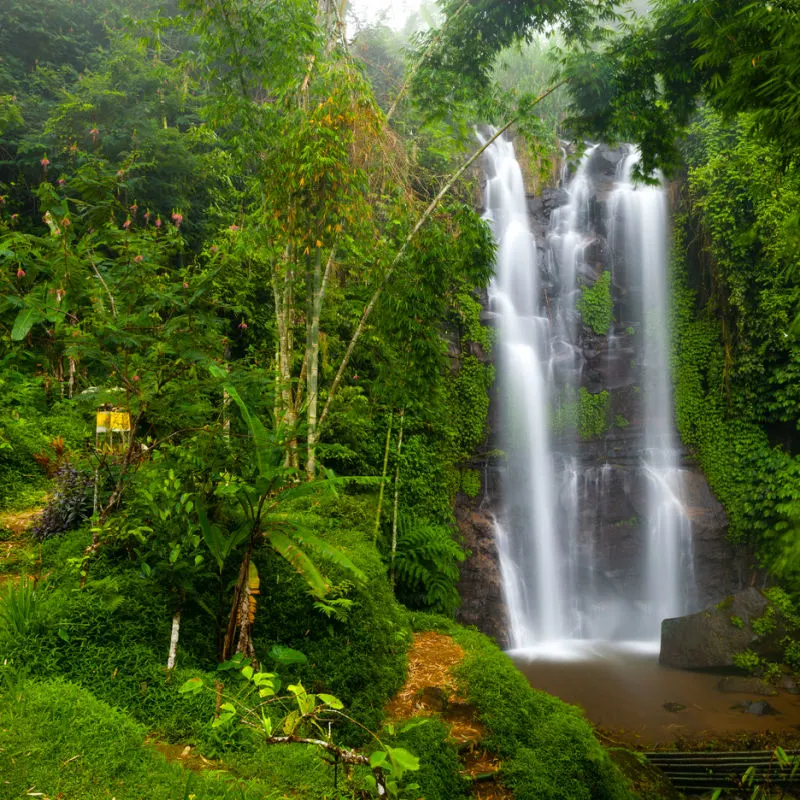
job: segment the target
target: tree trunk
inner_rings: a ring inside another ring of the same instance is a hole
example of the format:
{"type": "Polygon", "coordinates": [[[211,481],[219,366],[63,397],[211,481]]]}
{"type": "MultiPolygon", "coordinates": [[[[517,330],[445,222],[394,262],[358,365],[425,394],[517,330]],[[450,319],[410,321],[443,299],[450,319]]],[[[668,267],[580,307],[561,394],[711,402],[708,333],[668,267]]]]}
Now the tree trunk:
{"type": "Polygon", "coordinates": [[[179,639],[181,615],[181,610],[179,607],[173,616],[172,625],[170,645],[167,666],[167,670],[171,671],[175,667],[177,655],[177,650],[179,639]]]}
{"type": "Polygon", "coordinates": [[[405,409],[402,409],[399,416],[399,430],[397,450],[397,460],[395,472],[394,489],[394,501],[390,569],[390,574],[392,586],[394,586],[395,580],[395,559],[397,547],[399,494],[400,460],[402,448],[404,419],[405,409]]]}
{"type": "Polygon", "coordinates": [[[307,338],[305,359],[307,394],[307,439],[306,472],[308,480],[313,480],[316,474],[316,449],[318,434],[319,340],[320,318],[328,282],[335,256],[335,248],[332,247],[323,276],[321,268],[321,249],[317,246],[312,267],[310,257],[307,268],[307,338]]]}
{"type": "Polygon", "coordinates": [[[377,507],[373,541],[377,542],[380,526],[382,507],[387,472],[390,447],[392,425],[393,415],[390,413],[388,422],[381,478],[381,482],[377,507]]]}

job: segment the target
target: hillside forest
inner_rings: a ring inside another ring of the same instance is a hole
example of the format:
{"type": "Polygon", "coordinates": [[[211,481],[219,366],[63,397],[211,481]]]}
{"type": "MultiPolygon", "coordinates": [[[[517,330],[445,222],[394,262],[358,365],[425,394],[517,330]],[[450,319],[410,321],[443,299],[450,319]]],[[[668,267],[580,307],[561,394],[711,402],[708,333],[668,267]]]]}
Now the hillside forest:
{"type": "MultiPolygon", "coordinates": [[[[425,5],[402,31],[362,20],[346,0],[0,0],[0,798],[330,798],[669,798],[645,782],[624,753],[606,750],[579,709],[532,688],[492,640],[457,623],[460,573],[469,554],[454,520],[454,502],[479,500],[488,449],[493,339],[480,305],[494,273],[495,242],[481,214],[480,124],[514,137],[531,194],[557,183],[564,142],[633,142],[641,148],[640,177],[669,179],[673,201],[671,352],[677,430],[728,514],[729,537],[779,594],[789,619],[800,592],[800,382],[800,181],[799,4],[796,0],[654,0],[648,12],[608,0],[447,0],[425,5]],[[446,688],[441,714],[425,715],[401,701],[427,641],[446,688]]],[[[800,670],[800,644],[787,637],[781,660],[800,670]]]]}

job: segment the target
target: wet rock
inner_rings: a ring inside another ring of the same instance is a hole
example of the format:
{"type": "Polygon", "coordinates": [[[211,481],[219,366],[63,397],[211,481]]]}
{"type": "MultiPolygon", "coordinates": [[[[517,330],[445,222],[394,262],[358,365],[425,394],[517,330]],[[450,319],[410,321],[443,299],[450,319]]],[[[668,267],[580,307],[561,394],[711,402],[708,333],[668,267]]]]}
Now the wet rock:
{"type": "Polygon", "coordinates": [[[768,599],[756,588],[750,587],[730,596],[716,605],[694,614],[662,621],[660,663],[667,666],[688,669],[703,669],[735,666],[734,655],[750,648],[760,655],[774,658],[780,654],[779,640],[785,633],[779,624],[768,636],[757,636],[751,625],[752,620],[762,617],[771,605],[768,599]]]}
{"type": "Polygon", "coordinates": [[[454,510],[457,524],[463,538],[464,546],[472,553],[462,566],[458,588],[462,601],[457,617],[462,624],[475,626],[484,633],[493,637],[503,646],[508,645],[508,625],[502,585],[493,518],[490,513],[474,507],[476,503],[459,493],[454,510]]]}
{"type": "Polygon", "coordinates": [[[597,147],[592,156],[589,169],[592,176],[596,178],[602,178],[613,179],[616,174],[618,164],[628,152],[626,147],[611,148],[604,144],[602,144],[597,147]]]}
{"type": "Polygon", "coordinates": [[[717,686],[718,690],[725,693],[746,693],[764,696],[774,696],[779,694],[778,690],[773,686],[758,677],[726,676],[720,680],[717,686]]]}
{"type": "Polygon", "coordinates": [[[675,788],[662,770],[650,762],[641,754],[619,748],[614,748],[608,751],[611,759],[630,782],[635,797],[663,800],[679,800],[683,797],[675,788]]]}
{"type": "Polygon", "coordinates": [[[781,712],[779,712],[775,709],[766,701],[749,701],[735,705],[732,708],[740,710],[744,713],[752,714],[757,716],[776,715],[781,712]]]}
{"type": "Polygon", "coordinates": [[[686,709],[687,707],[684,705],[676,702],[668,701],[663,704],[663,708],[667,711],[673,713],[677,713],[686,709]]]}
{"type": "Polygon", "coordinates": [[[800,689],[795,679],[788,675],[784,675],[779,682],[779,687],[789,694],[800,694],[800,689]]]}
{"type": "Polygon", "coordinates": [[[553,210],[569,203],[569,193],[564,189],[559,188],[557,189],[544,189],[541,194],[542,207],[545,213],[550,214],[553,210]]]}
{"type": "Polygon", "coordinates": [[[682,474],[682,499],[692,522],[693,549],[696,567],[696,577],[699,594],[697,599],[700,606],[708,606],[742,588],[748,576],[748,565],[744,555],[733,547],[727,538],[728,524],[727,516],[722,506],[712,493],[704,476],[697,468],[684,470],[682,474]]]}

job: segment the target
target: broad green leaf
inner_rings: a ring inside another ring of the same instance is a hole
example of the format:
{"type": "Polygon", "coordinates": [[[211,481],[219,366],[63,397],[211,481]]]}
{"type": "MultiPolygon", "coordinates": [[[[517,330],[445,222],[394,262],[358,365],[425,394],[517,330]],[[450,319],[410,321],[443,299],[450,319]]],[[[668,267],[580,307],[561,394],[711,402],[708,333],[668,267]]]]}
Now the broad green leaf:
{"type": "Polygon", "coordinates": [[[292,735],[294,732],[300,720],[300,716],[297,711],[293,711],[288,714],[283,723],[283,730],[285,735],[292,735]]]}
{"type": "Polygon", "coordinates": [[[292,532],[292,538],[296,540],[301,547],[312,549],[323,558],[345,569],[351,577],[360,582],[366,582],[366,576],[347,556],[344,552],[305,530],[295,528],[292,532]]]}
{"type": "Polygon", "coordinates": [[[202,679],[198,677],[194,677],[187,680],[179,689],[179,693],[183,694],[199,692],[203,687],[203,683],[202,679]]]}
{"type": "Polygon", "coordinates": [[[280,645],[273,645],[269,652],[269,656],[278,664],[284,666],[296,664],[306,664],[308,660],[304,653],[286,646],[280,645]]]}
{"type": "Polygon", "coordinates": [[[234,386],[227,382],[227,373],[215,363],[208,367],[212,375],[223,382],[224,387],[228,394],[236,403],[254,441],[258,471],[260,475],[264,475],[268,464],[266,457],[271,448],[267,431],[259,419],[252,414],[234,386]]]}
{"type": "Polygon", "coordinates": [[[392,762],[396,772],[398,772],[398,766],[401,771],[415,771],[419,769],[419,759],[408,751],[403,748],[387,748],[389,752],[389,757],[392,762]]]}
{"type": "Polygon", "coordinates": [[[370,767],[374,769],[384,764],[387,758],[387,752],[384,750],[376,750],[371,754],[369,759],[370,767]]]}
{"type": "Polygon", "coordinates": [[[12,341],[22,341],[27,335],[35,323],[42,319],[42,315],[38,309],[31,307],[27,307],[20,310],[15,320],[11,334],[12,341]]]}
{"type": "Polygon", "coordinates": [[[332,695],[328,694],[318,693],[317,696],[319,699],[321,701],[331,708],[335,709],[340,710],[344,708],[344,704],[336,697],[332,695]]]}
{"type": "Polygon", "coordinates": [[[282,532],[275,530],[264,534],[277,553],[290,563],[306,582],[313,593],[318,597],[325,597],[329,588],[328,584],[312,561],[299,547],[297,542],[282,532]]]}

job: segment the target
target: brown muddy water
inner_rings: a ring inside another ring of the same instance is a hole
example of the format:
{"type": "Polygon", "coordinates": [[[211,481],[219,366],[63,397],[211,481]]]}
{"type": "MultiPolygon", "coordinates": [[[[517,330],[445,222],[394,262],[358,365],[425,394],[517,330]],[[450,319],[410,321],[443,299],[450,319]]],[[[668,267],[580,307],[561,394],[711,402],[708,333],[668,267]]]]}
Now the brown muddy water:
{"type": "Polygon", "coordinates": [[[544,651],[513,651],[508,653],[533,686],[583,708],[588,719],[621,743],[644,747],[672,744],[681,741],[725,742],[750,737],[755,741],[767,739],[771,743],[796,747],[800,736],[800,696],[781,691],[777,696],[760,696],[751,692],[722,692],[717,688],[724,673],[695,672],[659,666],[657,644],[592,642],[563,642],[544,651]],[[763,717],[745,712],[735,706],[764,700],[777,712],[763,717]]]}

